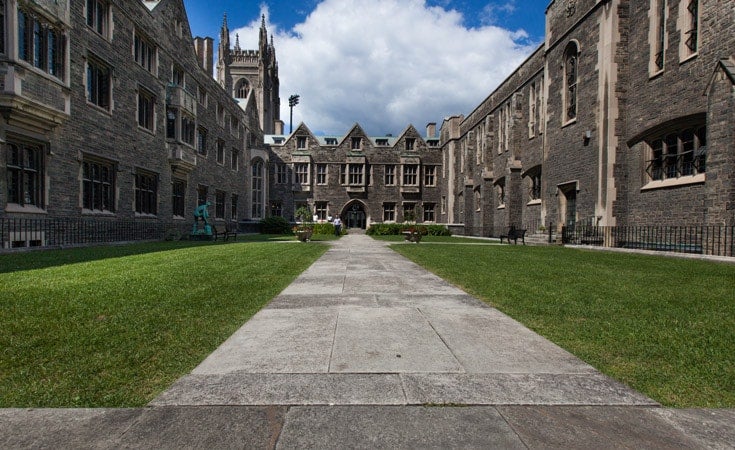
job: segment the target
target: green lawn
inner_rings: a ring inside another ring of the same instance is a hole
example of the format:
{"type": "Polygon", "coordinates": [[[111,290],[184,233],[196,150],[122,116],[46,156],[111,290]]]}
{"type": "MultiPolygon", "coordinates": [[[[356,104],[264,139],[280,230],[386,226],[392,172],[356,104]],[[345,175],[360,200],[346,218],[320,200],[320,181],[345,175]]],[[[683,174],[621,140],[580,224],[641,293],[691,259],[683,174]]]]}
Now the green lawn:
{"type": "Polygon", "coordinates": [[[314,261],[326,251],[327,246],[317,244],[245,242],[262,238],[241,236],[237,243],[165,242],[0,255],[0,407],[131,407],[144,405],[179,377],[187,373],[314,261]]]}
{"type": "MultiPolygon", "coordinates": [[[[499,244],[498,240],[479,239],[457,236],[436,236],[428,235],[421,238],[421,243],[450,243],[461,244],[494,245],[499,244]]],[[[374,235],[369,237],[377,240],[393,242],[404,242],[406,238],[402,235],[374,235]]]]}
{"type": "Polygon", "coordinates": [[[683,407],[735,407],[735,265],[694,260],[571,249],[558,247],[437,245],[422,242],[418,245],[393,245],[393,249],[520,321],[609,375],[642,392],[666,406],[683,407]]]}

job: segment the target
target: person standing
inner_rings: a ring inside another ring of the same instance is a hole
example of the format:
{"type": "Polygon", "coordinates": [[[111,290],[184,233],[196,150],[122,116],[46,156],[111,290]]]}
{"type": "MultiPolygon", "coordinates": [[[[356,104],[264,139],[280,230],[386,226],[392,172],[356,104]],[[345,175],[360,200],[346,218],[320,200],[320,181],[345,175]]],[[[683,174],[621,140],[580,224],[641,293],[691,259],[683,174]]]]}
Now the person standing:
{"type": "Polygon", "coordinates": [[[334,225],[335,232],[335,236],[340,236],[341,234],[341,220],[339,216],[336,216],[333,223],[334,225]]]}

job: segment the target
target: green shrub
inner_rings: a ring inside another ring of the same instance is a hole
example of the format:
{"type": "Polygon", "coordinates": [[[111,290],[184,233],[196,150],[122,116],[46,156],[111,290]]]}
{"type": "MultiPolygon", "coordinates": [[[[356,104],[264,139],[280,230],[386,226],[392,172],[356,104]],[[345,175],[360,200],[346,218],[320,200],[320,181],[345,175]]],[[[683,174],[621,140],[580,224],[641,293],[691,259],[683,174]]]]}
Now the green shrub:
{"type": "Polygon", "coordinates": [[[317,223],[313,225],[313,233],[316,234],[334,234],[335,231],[334,226],[332,223],[317,223]]]}
{"type": "Polygon", "coordinates": [[[446,226],[440,225],[418,225],[402,223],[377,223],[372,225],[367,229],[366,234],[379,236],[388,235],[400,235],[404,231],[412,228],[419,231],[421,235],[442,236],[451,236],[451,232],[446,226]]]}
{"type": "Polygon", "coordinates": [[[291,234],[292,232],[290,223],[284,218],[280,216],[271,216],[261,220],[263,234],[291,234]]]}

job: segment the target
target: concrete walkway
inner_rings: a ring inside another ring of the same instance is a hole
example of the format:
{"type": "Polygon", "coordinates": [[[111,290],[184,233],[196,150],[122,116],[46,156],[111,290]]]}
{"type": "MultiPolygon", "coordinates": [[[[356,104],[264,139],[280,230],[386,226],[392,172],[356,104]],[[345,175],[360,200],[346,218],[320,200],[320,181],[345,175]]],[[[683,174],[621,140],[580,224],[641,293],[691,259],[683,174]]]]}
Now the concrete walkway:
{"type": "Polygon", "coordinates": [[[731,448],[735,439],[735,410],[675,410],[662,408],[649,398],[599,373],[592,367],[514,321],[391,251],[386,245],[363,235],[349,235],[334,243],[327,253],[189,374],[143,409],[57,410],[0,410],[0,447],[193,448],[731,448]]]}

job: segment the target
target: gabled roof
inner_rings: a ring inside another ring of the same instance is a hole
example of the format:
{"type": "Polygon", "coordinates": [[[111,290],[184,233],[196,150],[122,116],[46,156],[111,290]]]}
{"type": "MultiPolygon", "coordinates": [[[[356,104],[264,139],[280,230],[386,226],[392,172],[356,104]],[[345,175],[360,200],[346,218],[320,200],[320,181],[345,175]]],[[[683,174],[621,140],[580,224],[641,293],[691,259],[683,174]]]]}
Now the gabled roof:
{"type": "Polygon", "coordinates": [[[358,123],[355,123],[352,128],[348,132],[339,143],[340,145],[349,137],[357,137],[368,138],[367,134],[365,132],[362,128],[358,123]]]}
{"type": "Polygon", "coordinates": [[[295,137],[293,136],[300,135],[306,135],[312,139],[317,140],[317,139],[308,127],[302,121],[293,132],[287,137],[286,141],[289,141],[295,137]]]}
{"type": "Polygon", "coordinates": [[[410,123],[404,130],[403,132],[398,135],[397,141],[399,141],[407,137],[411,137],[421,139],[421,141],[424,141],[424,139],[414,126],[410,123]]]}
{"type": "Polygon", "coordinates": [[[143,4],[151,11],[157,7],[160,2],[160,0],[142,0],[143,4]]]}
{"type": "Polygon", "coordinates": [[[712,84],[719,71],[722,71],[726,77],[728,77],[731,83],[735,85],[735,62],[731,59],[721,59],[716,66],[714,71],[708,83],[705,92],[705,96],[709,92],[712,84]]]}

